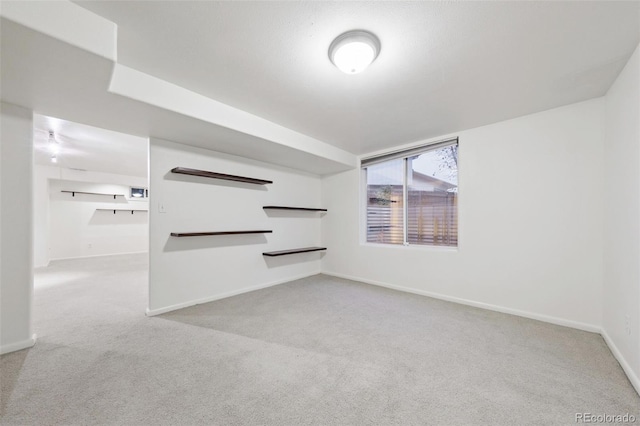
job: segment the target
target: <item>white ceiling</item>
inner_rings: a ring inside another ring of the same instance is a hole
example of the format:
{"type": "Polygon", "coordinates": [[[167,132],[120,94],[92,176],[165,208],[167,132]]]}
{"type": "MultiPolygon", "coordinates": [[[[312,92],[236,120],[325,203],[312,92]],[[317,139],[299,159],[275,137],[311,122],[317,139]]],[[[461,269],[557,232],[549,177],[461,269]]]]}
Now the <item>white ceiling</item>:
{"type": "Polygon", "coordinates": [[[0,84],[2,101],[21,106],[40,114],[147,138],[153,137],[287,167],[319,175],[335,173],[356,167],[358,161],[354,155],[323,142],[164,81],[124,66],[115,61],[116,25],[77,5],[65,1],[35,2],[0,2],[0,84]]]}
{"type": "Polygon", "coordinates": [[[34,113],[33,125],[34,129],[34,149],[35,163],[60,167],[133,176],[147,177],[148,159],[148,144],[147,139],[45,116],[34,113]],[[53,131],[58,144],[57,164],[51,162],[52,153],[49,140],[49,131],[53,131]]]}
{"type": "Polygon", "coordinates": [[[78,4],[118,24],[118,62],[358,154],[495,122],[603,95],[610,86],[639,41],[640,2],[240,2],[130,1],[82,2],[78,4]],[[377,61],[365,72],[355,75],[343,75],[328,61],[327,50],[332,39],[344,31],[357,28],[372,30],[380,39],[383,47],[377,61]]]}

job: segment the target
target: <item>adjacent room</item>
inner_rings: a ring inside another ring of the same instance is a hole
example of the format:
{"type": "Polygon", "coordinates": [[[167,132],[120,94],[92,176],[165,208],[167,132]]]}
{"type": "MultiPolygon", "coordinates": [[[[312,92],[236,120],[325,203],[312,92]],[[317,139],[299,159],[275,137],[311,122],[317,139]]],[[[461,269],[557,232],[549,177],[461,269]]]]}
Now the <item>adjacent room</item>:
{"type": "Polygon", "coordinates": [[[8,425],[496,425],[635,424],[640,416],[640,2],[390,2],[72,1],[28,2],[0,2],[1,115],[0,182],[0,423],[8,425]]]}
{"type": "Polygon", "coordinates": [[[144,304],[148,298],[148,143],[146,139],[46,116],[33,114],[33,147],[34,151],[33,182],[33,258],[34,262],[33,325],[41,338],[62,339],[72,334],[77,338],[79,329],[73,325],[81,322],[88,331],[113,319],[114,309],[122,311],[133,300],[144,304]],[[132,280],[132,274],[139,279],[132,280]]]}
{"type": "Polygon", "coordinates": [[[34,177],[34,267],[40,268],[49,266],[51,261],[148,252],[148,143],[146,139],[45,116],[34,114],[34,177]]]}

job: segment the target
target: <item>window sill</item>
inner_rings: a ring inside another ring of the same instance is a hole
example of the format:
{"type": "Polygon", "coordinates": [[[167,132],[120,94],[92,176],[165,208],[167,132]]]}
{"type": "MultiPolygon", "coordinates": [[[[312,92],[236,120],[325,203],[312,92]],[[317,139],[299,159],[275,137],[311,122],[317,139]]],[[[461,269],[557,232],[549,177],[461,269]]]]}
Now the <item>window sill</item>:
{"type": "Polygon", "coordinates": [[[419,245],[415,245],[411,244],[410,245],[396,244],[370,243],[371,242],[361,242],[360,245],[361,246],[380,248],[400,249],[407,250],[418,250],[429,251],[446,252],[457,253],[459,250],[459,246],[454,247],[448,246],[419,245]]]}

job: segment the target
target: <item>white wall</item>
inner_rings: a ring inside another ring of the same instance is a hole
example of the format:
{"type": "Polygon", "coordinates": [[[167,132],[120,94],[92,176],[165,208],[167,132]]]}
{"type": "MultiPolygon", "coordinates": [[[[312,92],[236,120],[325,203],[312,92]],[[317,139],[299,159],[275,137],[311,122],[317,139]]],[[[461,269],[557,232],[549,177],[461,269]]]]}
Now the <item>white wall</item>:
{"type": "Polygon", "coordinates": [[[46,266],[50,260],[148,251],[148,213],[111,212],[97,211],[98,208],[141,209],[148,209],[148,200],[136,200],[129,197],[130,186],[148,187],[148,180],[142,177],[66,169],[50,166],[36,165],[35,170],[34,199],[35,207],[35,224],[34,232],[35,266],[46,266]],[[61,193],[60,190],[75,190],[89,192],[126,194],[126,197],[114,198],[103,196],[61,193]]]}
{"type": "Polygon", "coordinates": [[[1,118],[0,123],[1,132],[0,155],[0,202],[2,214],[0,221],[0,354],[32,346],[35,340],[31,330],[31,300],[33,285],[32,222],[32,168],[33,160],[32,137],[32,114],[29,110],[2,102],[0,109],[1,118]]]}
{"type": "Polygon", "coordinates": [[[321,239],[320,228],[323,219],[319,213],[267,212],[261,208],[266,205],[284,205],[308,207],[319,207],[321,199],[321,182],[319,177],[233,156],[156,139],[150,139],[150,262],[149,313],[153,314],[319,273],[322,254],[317,252],[272,258],[262,256],[262,252],[318,245],[321,239]],[[174,174],[169,171],[175,167],[185,167],[270,180],[275,183],[265,186],[174,174]],[[273,234],[190,237],[182,238],[170,237],[170,232],[193,232],[273,229],[273,234]],[[160,204],[167,213],[158,212],[160,204]]]}
{"type": "Polygon", "coordinates": [[[604,178],[605,182],[605,226],[604,257],[603,328],[610,345],[640,393],[640,195],[640,56],[639,47],[606,95],[606,141],[604,178]]]}
{"type": "Polygon", "coordinates": [[[604,102],[601,98],[454,134],[459,136],[459,249],[449,249],[373,245],[360,242],[361,202],[359,169],[323,178],[323,204],[330,210],[323,227],[323,243],[329,248],[322,266],[323,272],[435,296],[591,330],[599,330],[601,322],[602,268],[602,171],[604,102]]]}
{"type": "Polygon", "coordinates": [[[34,220],[33,227],[33,241],[34,267],[42,267],[47,266],[50,260],[49,233],[49,174],[54,175],[60,172],[58,168],[35,165],[33,177],[33,200],[34,206],[33,216],[34,220]]]}

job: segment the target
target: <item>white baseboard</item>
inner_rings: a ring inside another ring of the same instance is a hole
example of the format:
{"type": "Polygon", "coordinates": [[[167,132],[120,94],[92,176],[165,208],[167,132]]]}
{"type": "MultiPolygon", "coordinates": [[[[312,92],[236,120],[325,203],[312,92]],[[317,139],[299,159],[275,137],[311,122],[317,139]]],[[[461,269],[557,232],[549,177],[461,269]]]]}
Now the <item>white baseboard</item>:
{"type": "Polygon", "coordinates": [[[632,385],[635,389],[640,396],[640,379],[635,373],[606,331],[607,330],[601,329],[601,334],[607,345],[623,369],[632,385]]]}
{"type": "Polygon", "coordinates": [[[232,291],[209,297],[185,302],[156,309],[152,309],[147,308],[146,313],[147,316],[154,316],[173,311],[196,305],[210,302],[234,296],[286,283],[311,276],[321,274],[319,270],[314,272],[275,281],[254,286],[232,291]]]}
{"type": "Polygon", "coordinates": [[[144,251],[129,252],[115,253],[111,253],[101,254],[82,256],[71,257],[57,258],[50,259],[47,267],[51,262],[55,261],[66,260],[83,259],[101,257],[113,256],[130,255],[143,254],[148,253],[148,249],[144,251]]]}
{"type": "Polygon", "coordinates": [[[326,271],[322,271],[322,274],[333,276],[340,278],[356,281],[396,290],[420,295],[456,303],[475,307],[499,312],[527,318],[549,323],[573,328],[585,331],[597,333],[601,333],[601,327],[595,325],[529,312],[470,300],[412,288],[395,285],[373,280],[326,271]]]}
{"type": "Polygon", "coordinates": [[[29,339],[13,343],[1,346],[0,349],[0,355],[1,355],[33,347],[35,345],[37,338],[36,334],[33,334],[31,338],[29,339]]]}

